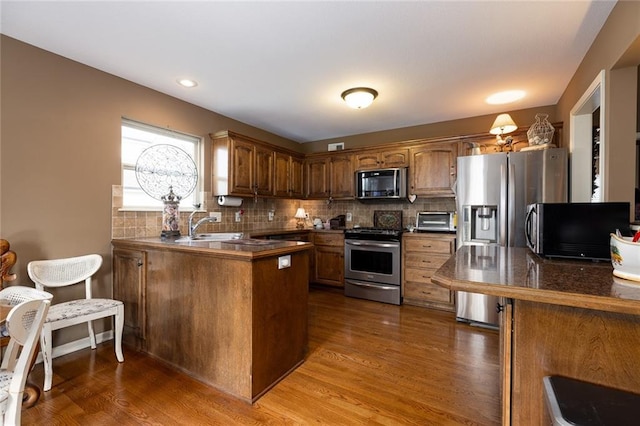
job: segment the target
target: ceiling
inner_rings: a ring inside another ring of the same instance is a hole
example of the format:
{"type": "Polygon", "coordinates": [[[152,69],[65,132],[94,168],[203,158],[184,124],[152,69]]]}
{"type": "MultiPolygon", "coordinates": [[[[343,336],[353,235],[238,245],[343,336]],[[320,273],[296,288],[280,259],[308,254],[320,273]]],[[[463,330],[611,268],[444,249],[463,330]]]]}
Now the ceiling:
{"type": "Polygon", "coordinates": [[[221,114],[299,142],[312,141],[556,104],[616,2],[607,0],[521,1],[348,1],[230,2],[212,1],[107,1],[85,2],[1,0],[0,31],[6,35],[221,114]],[[361,110],[350,109],[339,98],[344,89],[366,85],[380,92],[372,107],[361,110]],[[496,91],[523,89],[528,96],[512,105],[487,105],[484,99],[496,91]],[[175,83],[178,78],[196,79],[198,86],[187,90],[175,83]]]}

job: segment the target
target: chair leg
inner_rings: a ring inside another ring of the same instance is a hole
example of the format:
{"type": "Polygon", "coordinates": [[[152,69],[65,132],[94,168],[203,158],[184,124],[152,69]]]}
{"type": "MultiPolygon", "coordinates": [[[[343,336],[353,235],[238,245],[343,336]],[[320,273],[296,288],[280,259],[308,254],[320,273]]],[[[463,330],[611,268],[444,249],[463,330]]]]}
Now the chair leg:
{"type": "Polygon", "coordinates": [[[6,403],[6,411],[4,414],[3,423],[2,421],[3,426],[20,426],[21,422],[22,397],[23,397],[21,392],[18,394],[10,394],[6,403]],[[19,398],[19,401],[14,399],[19,398]]]}
{"type": "Polygon", "coordinates": [[[92,349],[96,349],[96,340],[94,331],[92,321],[88,321],[87,323],[90,340],[90,344],[92,349]]]}
{"type": "Polygon", "coordinates": [[[118,362],[123,362],[124,358],[122,350],[122,339],[124,323],[124,305],[119,305],[117,308],[117,312],[115,316],[115,337],[114,335],[115,343],[115,351],[118,362]]]}
{"type": "Polygon", "coordinates": [[[48,391],[51,389],[53,372],[52,365],[52,330],[49,324],[45,323],[42,330],[41,335],[41,351],[43,360],[45,375],[43,389],[44,391],[48,391]]]}

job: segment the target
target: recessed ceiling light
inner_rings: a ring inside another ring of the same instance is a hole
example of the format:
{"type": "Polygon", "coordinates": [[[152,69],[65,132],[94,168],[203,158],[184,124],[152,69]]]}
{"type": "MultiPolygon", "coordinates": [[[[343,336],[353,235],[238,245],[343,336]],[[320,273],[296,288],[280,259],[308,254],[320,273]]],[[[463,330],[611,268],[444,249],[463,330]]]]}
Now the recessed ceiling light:
{"type": "Polygon", "coordinates": [[[521,99],[525,96],[526,92],[519,90],[508,90],[510,91],[499,92],[491,95],[485,99],[486,103],[494,105],[503,104],[514,102],[521,99]]]}
{"type": "Polygon", "coordinates": [[[196,86],[199,84],[195,81],[190,79],[179,79],[177,80],[178,84],[179,84],[184,87],[191,88],[196,86]]]}
{"type": "Polygon", "coordinates": [[[341,96],[348,106],[355,109],[362,109],[370,106],[374,99],[377,97],[378,93],[376,90],[370,88],[362,87],[355,88],[349,89],[343,92],[341,96]]]}

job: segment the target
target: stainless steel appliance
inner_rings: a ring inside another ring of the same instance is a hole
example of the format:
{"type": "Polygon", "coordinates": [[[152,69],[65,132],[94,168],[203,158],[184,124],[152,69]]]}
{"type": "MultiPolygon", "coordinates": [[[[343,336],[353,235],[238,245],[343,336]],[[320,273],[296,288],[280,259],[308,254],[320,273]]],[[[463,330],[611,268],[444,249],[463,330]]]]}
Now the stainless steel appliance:
{"type": "Polygon", "coordinates": [[[367,228],[356,228],[345,231],[345,296],[354,297],[398,305],[402,304],[401,279],[400,267],[401,263],[401,230],[397,229],[367,228]]]}
{"type": "Polygon", "coordinates": [[[610,233],[614,233],[618,230],[625,235],[630,234],[630,202],[604,202],[602,203],[536,203],[528,206],[525,227],[527,244],[534,253],[548,257],[557,257],[599,260],[610,260],[610,233]]]}
{"type": "Polygon", "coordinates": [[[387,169],[381,169],[355,172],[356,186],[356,198],[362,201],[373,200],[396,199],[401,199],[406,197],[407,183],[407,168],[391,168],[387,169]]]}
{"type": "Polygon", "coordinates": [[[416,225],[415,229],[419,231],[438,232],[452,232],[456,231],[456,214],[453,212],[417,212],[416,225]]]}
{"type": "MultiPolygon", "coordinates": [[[[458,157],[457,168],[458,177],[456,191],[458,215],[457,246],[470,245],[509,246],[526,247],[525,226],[526,209],[529,204],[540,202],[567,202],[568,161],[567,150],[563,148],[548,149],[458,157]]],[[[456,292],[456,315],[459,320],[482,324],[497,325],[499,319],[495,308],[499,300],[495,297],[463,292],[456,292]]]]}

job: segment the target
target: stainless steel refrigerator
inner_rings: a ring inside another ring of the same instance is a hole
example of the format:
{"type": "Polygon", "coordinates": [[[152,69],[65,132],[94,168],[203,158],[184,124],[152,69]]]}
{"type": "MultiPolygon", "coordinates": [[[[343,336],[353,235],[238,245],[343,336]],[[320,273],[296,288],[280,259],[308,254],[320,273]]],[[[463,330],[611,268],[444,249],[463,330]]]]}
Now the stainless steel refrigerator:
{"type": "MultiPolygon", "coordinates": [[[[567,202],[568,174],[568,156],[566,148],[550,148],[546,149],[458,157],[457,166],[456,202],[458,214],[457,247],[468,245],[503,247],[526,247],[525,230],[526,205],[538,202],[567,202]]],[[[456,292],[456,315],[458,320],[481,325],[498,326],[498,316],[496,308],[498,301],[496,297],[464,292],[456,292]]],[[[486,266],[493,264],[487,261],[486,266]]]]}

